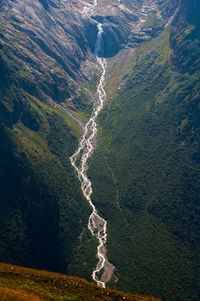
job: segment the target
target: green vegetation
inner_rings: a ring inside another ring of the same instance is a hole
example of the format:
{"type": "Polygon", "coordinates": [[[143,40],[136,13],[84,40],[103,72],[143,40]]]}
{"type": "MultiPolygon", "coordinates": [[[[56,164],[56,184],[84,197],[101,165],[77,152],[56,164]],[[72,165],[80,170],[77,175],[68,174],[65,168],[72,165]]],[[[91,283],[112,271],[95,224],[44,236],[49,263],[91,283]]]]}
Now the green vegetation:
{"type": "MultiPolygon", "coordinates": [[[[109,286],[143,294],[148,294],[160,297],[165,300],[176,301],[200,300],[199,268],[200,258],[200,224],[199,220],[200,178],[200,165],[199,148],[200,144],[199,101],[200,88],[199,83],[200,71],[191,58],[199,52],[199,39],[191,37],[191,26],[185,18],[184,33],[188,36],[180,40],[180,45],[176,43],[178,34],[182,35],[181,31],[176,29],[184,26],[178,23],[170,31],[166,31],[159,37],[142,44],[137,48],[131,74],[126,79],[126,85],[111,98],[99,118],[100,125],[98,147],[90,162],[89,175],[93,183],[93,198],[100,213],[108,222],[108,253],[109,259],[116,267],[115,276],[109,286]],[[190,38],[189,51],[185,53],[186,38],[190,38]],[[192,69],[187,73],[189,65],[192,69]]],[[[183,22],[182,16],[179,22],[183,22]]],[[[113,85],[111,79],[109,85],[113,85]]]]}
{"type": "Polygon", "coordinates": [[[41,101],[37,94],[34,82],[30,74],[24,67],[21,61],[16,58],[6,46],[0,49],[0,147],[0,186],[1,202],[0,225],[0,256],[2,261],[34,267],[42,268],[65,273],[69,272],[90,278],[91,271],[96,262],[95,242],[90,242],[91,248],[90,254],[91,260],[87,260],[88,255],[86,251],[88,240],[88,234],[80,235],[86,228],[91,209],[82,195],[79,182],[70,163],[69,158],[77,146],[81,131],[77,123],[58,107],[53,108],[41,101]],[[76,252],[80,252],[76,260],[76,268],[70,268],[76,252]],[[79,265],[83,266],[83,262],[87,262],[82,269],[78,269],[79,265]]]}
{"type": "MultiPolygon", "coordinates": [[[[74,172],[69,161],[69,157],[77,145],[77,140],[73,133],[59,113],[49,108],[43,104],[33,110],[34,104],[32,99],[26,98],[26,110],[22,112],[19,120],[10,128],[1,127],[1,187],[2,204],[1,219],[1,238],[0,251],[2,260],[50,269],[58,271],[67,272],[73,250],[83,227],[87,226],[87,219],[90,213],[90,208],[82,196],[78,180],[74,176],[74,172]]],[[[89,272],[94,264],[92,262],[92,266],[86,268],[89,272]]]]}
{"type": "Polygon", "coordinates": [[[99,81],[99,75],[96,71],[91,79],[82,84],[80,90],[77,94],[72,100],[72,113],[76,116],[84,123],[86,123],[89,119],[90,118],[93,106],[93,100],[95,96],[97,88],[97,85],[99,81]]]}
{"type": "Polygon", "coordinates": [[[148,30],[152,31],[153,36],[155,36],[158,32],[162,30],[163,28],[164,23],[165,23],[163,18],[160,17],[155,14],[154,14],[150,16],[149,16],[147,20],[144,24],[143,27],[146,28],[147,32],[148,30]]]}
{"type": "Polygon", "coordinates": [[[99,82],[100,76],[98,72],[95,72],[91,79],[86,82],[84,86],[90,90],[88,91],[90,91],[94,94],[95,94],[97,89],[97,85],[99,82]]]}
{"type": "Polygon", "coordinates": [[[96,301],[100,300],[109,301],[113,300],[118,301],[122,300],[133,301],[160,301],[152,297],[147,297],[106,289],[100,288],[95,285],[77,277],[66,276],[59,274],[36,270],[5,264],[0,264],[0,299],[9,301],[13,300],[26,301],[24,300],[33,301],[51,300],[56,301],[68,301],[72,300],[81,301],[96,301]]]}
{"type": "Polygon", "coordinates": [[[81,120],[85,123],[89,118],[91,114],[92,108],[91,96],[88,95],[85,91],[81,91],[74,99],[73,97],[72,103],[73,101],[73,106],[74,114],[81,120]]]}
{"type": "MultiPolygon", "coordinates": [[[[108,222],[108,258],[116,266],[115,273],[109,284],[111,287],[148,295],[153,295],[169,301],[199,301],[200,297],[200,223],[199,219],[200,209],[200,152],[200,110],[199,99],[200,91],[199,80],[200,76],[199,3],[194,1],[182,0],[175,23],[158,37],[144,43],[132,50],[122,51],[121,62],[116,64],[109,58],[113,71],[106,86],[110,98],[99,119],[99,133],[98,148],[90,161],[89,175],[92,180],[94,192],[92,196],[99,212],[108,222]]],[[[15,42],[11,39],[0,45],[0,188],[1,201],[0,224],[0,257],[2,261],[82,276],[91,279],[91,272],[96,263],[96,240],[92,238],[87,228],[88,217],[91,209],[82,195],[79,182],[70,163],[69,158],[77,146],[80,135],[80,129],[76,123],[58,107],[50,107],[47,103],[52,99],[58,102],[65,101],[67,96],[74,95],[71,87],[67,64],[39,40],[38,45],[53,61],[50,69],[40,65],[32,55],[23,57],[18,49],[16,53],[15,42]],[[27,66],[32,70],[38,70],[39,74],[28,71],[27,66]],[[56,61],[61,69],[56,69],[56,61]],[[28,65],[24,62],[30,60],[28,65]]],[[[93,284],[89,290],[86,282],[43,272],[35,272],[21,268],[20,272],[10,266],[0,265],[0,296],[16,300],[79,300],[113,300],[137,300],[141,298],[100,289],[93,284]],[[84,293],[76,288],[80,285],[85,288],[84,293]]],[[[74,98],[69,97],[68,108],[84,122],[88,121],[99,76],[96,72],[93,78],[80,86],[74,98]]],[[[153,15],[143,24],[157,36],[163,26],[163,20],[153,15]]],[[[167,15],[174,4],[170,1],[162,1],[167,15]]],[[[0,23],[0,30],[7,32],[7,27],[0,23]]]]}

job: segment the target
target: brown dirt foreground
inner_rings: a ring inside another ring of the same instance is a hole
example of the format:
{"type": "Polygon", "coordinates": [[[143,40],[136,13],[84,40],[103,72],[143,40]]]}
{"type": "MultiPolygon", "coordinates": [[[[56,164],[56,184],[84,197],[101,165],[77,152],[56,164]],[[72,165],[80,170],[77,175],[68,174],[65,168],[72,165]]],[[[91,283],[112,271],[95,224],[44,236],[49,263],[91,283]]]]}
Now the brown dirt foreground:
{"type": "Polygon", "coordinates": [[[44,301],[48,300],[63,301],[72,301],[83,300],[88,301],[92,300],[96,301],[101,300],[107,301],[112,300],[119,301],[117,300],[136,301],[162,301],[153,297],[145,297],[108,289],[99,288],[95,284],[87,282],[86,280],[75,277],[62,275],[60,274],[50,272],[31,269],[8,264],[0,263],[0,300],[5,301],[44,301]]]}

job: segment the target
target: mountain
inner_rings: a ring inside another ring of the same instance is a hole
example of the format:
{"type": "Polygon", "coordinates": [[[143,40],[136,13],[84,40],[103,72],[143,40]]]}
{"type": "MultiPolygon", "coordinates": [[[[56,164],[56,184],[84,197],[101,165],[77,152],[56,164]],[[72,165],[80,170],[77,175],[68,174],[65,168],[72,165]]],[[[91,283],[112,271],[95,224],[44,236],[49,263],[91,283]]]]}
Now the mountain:
{"type": "Polygon", "coordinates": [[[80,110],[84,120],[91,109],[91,102],[88,95],[92,95],[95,88],[97,75],[93,73],[97,68],[94,58],[86,41],[82,24],[74,16],[75,12],[71,10],[70,5],[64,9],[60,1],[50,2],[32,1],[28,3],[16,1],[1,2],[0,45],[0,140],[0,192],[1,198],[0,229],[0,256],[2,261],[63,272],[69,272],[72,261],[74,250],[78,247],[81,253],[73,267],[79,264],[79,259],[88,256],[87,245],[91,245],[91,259],[83,267],[85,277],[90,277],[92,267],[95,263],[95,250],[96,242],[89,236],[87,228],[87,220],[90,213],[90,208],[81,193],[80,185],[74,174],[69,158],[76,148],[81,132],[79,125],[72,118],[59,107],[60,103],[65,102],[65,106],[78,114],[80,110]],[[90,68],[87,68],[87,59],[91,56],[90,68]]]}
{"type": "Polygon", "coordinates": [[[199,205],[200,164],[199,157],[199,48],[199,2],[180,1],[171,21],[158,36],[139,45],[134,49],[126,49],[113,58],[108,67],[107,86],[108,102],[99,119],[99,141],[97,150],[91,160],[89,172],[93,185],[95,203],[101,214],[108,222],[108,253],[109,259],[116,267],[115,276],[110,286],[144,294],[148,293],[160,297],[164,300],[199,300],[199,261],[200,234],[199,205]]]}
{"type": "Polygon", "coordinates": [[[105,300],[109,301],[109,300],[146,301],[159,301],[161,300],[151,297],[147,297],[106,289],[99,288],[95,285],[77,277],[67,276],[59,274],[42,271],[4,264],[0,263],[0,300],[17,300],[21,301],[28,300],[34,301],[47,300],[61,301],[68,300],[83,300],[88,301],[105,300]]]}
{"type": "Polygon", "coordinates": [[[94,51],[97,32],[96,21],[102,22],[104,45],[100,55],[107,58],[106,90],[107,103],[98,120],[98,138],[97,147],[89,163],[88,173],[93,185],[93,198],[99,213],[108,221],[108,259],[116,266],[109,287],[146,295],[152,295],[164,300],[177,301],[200,300],[199,268],[200,255],[199,210],[200,159],[199,152],[199,90],[200,24],[199,19],[200,5],[198,1],[140,0],[99,0],[92,17],[88,19],[87,10],[94,1],[83,1],[33,0],[29,2],[12,0],[0,2],[0,189],[1,201],[0,224],[0,261],[75,275],[91,279],[91,272],[96,263],[96,240],[92,238],[87,228],[88,218],[92,210],[82,195],[80,184],[69,161],[77,146],[82,132],[82,127],[90,115],[100,74],[94,51]]]}

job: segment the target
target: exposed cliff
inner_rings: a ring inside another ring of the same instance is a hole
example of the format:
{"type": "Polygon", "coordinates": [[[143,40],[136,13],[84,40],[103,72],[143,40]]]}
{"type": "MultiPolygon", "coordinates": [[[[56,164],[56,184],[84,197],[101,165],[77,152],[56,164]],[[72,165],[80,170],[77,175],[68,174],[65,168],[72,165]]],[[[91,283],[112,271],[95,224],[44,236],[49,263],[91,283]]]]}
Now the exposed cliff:
{"type": "Polygon", "coordinates": [[[111,57],[117,54],[122,49],[128,47],[134,47],[146,40],[150,39],[159,35],[177,8],[178,1],[174,1],[171,5],[166,1],[118,1],[117,5],[115,1],[109,1],[103,0],[98,2],[98,5],[95,11],[94,19],[96,19],[103,23],[104,35],[104,50],[102,54],[106,57],[111,57]]]}
{"type": "Polygon", "coordinates": [[[1,38],[0,43],[2,57],[0,61],[11,58],[15,61],[16,67],[12,72],[19,70],[18,75],[21,81],[20,86],[24,85],[25,90],[44,100],[51,101],[62,102],[66,100],[70,95],[74,95],[80,81],[90,78],[95,66],[91,65],[94,60],[89,50],[86,34],[87,25],[86,27],[81,20],[81,16],[76,13],[75,5],[72,11],[72,7],[65,2],[55,1],[42,1],[36,0],[31,2],[17,1],[8,1],[1,6],[0,29],[1,38]],[[91,59],[90,65],[86,62],[91,59]]]}

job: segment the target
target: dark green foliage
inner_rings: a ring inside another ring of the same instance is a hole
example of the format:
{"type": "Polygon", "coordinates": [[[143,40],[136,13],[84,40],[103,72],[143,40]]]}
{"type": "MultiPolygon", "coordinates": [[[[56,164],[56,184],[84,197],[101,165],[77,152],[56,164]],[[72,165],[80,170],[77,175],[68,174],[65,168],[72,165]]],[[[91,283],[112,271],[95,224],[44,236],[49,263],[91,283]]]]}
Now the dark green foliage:
{"type": "MultiPolygon", "coordinates": [[[[56,109],[54,110],[33,97],[37,89],[34,88],[28,73],[23,70],[23,66],[13,56],[10,52],[0,51],[0,125],[0,201],[1,205],[0,220],[0,257],[2,261],[67,273],[77,245],[79,245],[79,235],[87,225],[87,220],[90,213],[90,209],[81,192],[80,186],[69,160],[70,155],[74,152],[78,142],[73,130],[68,126],[61,113],[56,109]]],[[[92,252],[91,261],[85,268],[85,273],[90,277],[89,273],[92,269],[96,256],[92,252]]],[[[76,260],[77,264],[81,264],[87,254],[76,260]]],[[[83,249],[87,243],[87,239],[82,239],[83,249]]],[[[76,270],[76,274],[82,275],[81,271],[76,270]]]]}
{"type": "Polygon", "coordinates": [[[97,246],[97,241],[95,237],[93,237],[87,227],[81,232],[81,233],[77,244],[73,251],[71,261],[68,272],[71,275],[78,275],[87,279],[91,280],[91,275],[94,267],[96,266],[97,262],[96,254],[97,246]]]}
{"type": "MultiPolygon", "coordinates": [[[[134,67],[131,74],[124,77],[126,84],[105,108],[100,118],[101,131],[99,137],[98,148],[91,160],[89,172],[94,186],[93,198],[100,213],[108,222],[108,258],[117,267],[110,286],[139,293],[158,296],[171,301],[199,301],[200,297],[199,267],[200,263],[200,202],[200,147],[199,63],[199,4],[194,0],[190,5],[188,0],[182,0],[182,5],[170,30],[170,44],[167,30],[163,35],[138,47],[134,67]]],[[[0,256],[2,261],[70,273],[90,278],[92,267],[96,264],[95,251],[96,243],[87,230],[87,220],[90,213],[90,208],[82,196],[79,183],[70,164],[69,157],[74,151],[78,142],[73,131],[56,109],[49,108],[34,97],[41,98],[41,91],[57,101],[65,100],[67,93],[67,84],[64,79],[52,75],[50,84],[48,74],[38,84],[34,81],[19,58],[15,57],[11,41],[9,46],[0,46],[0,189],[1,210],[0,215],[0,256]]],[[[91,106],[85,93],[81,93],[72,100],[72,109],[87,113],[91,112],[91,106]]],[[[35,41],[45,53],[53,57],[74,78],[74,71],[38,37],[35,41]]],[[[161,27],[159,19],[153,19],[148,21],[155,26],[154,30],[157,35],[161,27]]],[[[85,87],[94,92],[98,75],[85,87]]],[[[92,29],[87,38],[95,37],[96,26],[91,25],[92,29]]],[[[164,1],[163,5],[168,7],[170,1],[164,1]]],[[[46,1],[40,1],[47,10],[46,1]]],[[[166,9],[166,16],[170,15],[166,9]]]]}
{"type": "Polygon", "coordinates": [[[57,156],[44,160],[37,158],[31,160],[27,152],[18,152],[16,147],[5,130],[1,127],[1,173],[0,177],[1,209],[1,230],[0,234],[1,240],[0,248],[1,260],[15,263],[58,271],[67,272],[67,267],[70,262],[71,253],[81,231],[83,225],[87,224],[87,218],[89,214],[89,209],[81,195],[78,182],[74,178],[73,170],[68,159],[75,139],[61,122],[61,118],[55,114],[50,117],[52,122],[58,122],[54,129],[57,130],[57,135],[54,135],[52,130],[51,141],[50,151],[57,156]],[[56,143],[57,148],[53,147],[56,143]]]}
{"type": "MultiPolygon", "coordinates": [[[[77,145],[77,142],[76,137],[71,134],[70,129],[64,121],[58,114],[55,113],[48,116],[49,130],[49,132],[47,138],[47,142],[51,152],[56,155],[60,157],[62,159],[68,157],[73,154],[73,151],[77,145]]],[[[63,160],[62,162],[64,165],[66,161],[68,162],[69,160],[63,160]]]]}
{"type": "MultiPolygon", "coordinates": [[[[182,44],[177,53],[176,48],[170,49],[168,45],[169,38],[167,32],[158,38],[140,47],[136,54],[136,63],[124,89],[112,99],[101,114],[99,122],[102,128],[99,137],[99,146],[92,159],[90,165],[89,173],[93,182],[94,192],[93,196],[98,210],[108,220],[108,253],[109,259],[116,267],[116,282],[112,280],[111,285],[121,289],[160,297],[164,300],[177,301],[200,300],[199,268],[200,258],[199,254],[200,248],[200,194],[200,162],[199,147],[200,143],[199,102],[199,66],[192,63],[187,65],[190,75],[183,73],[183,64],[179,62],[179,68],[175,70],[174,62],[180,60],[180,51],[184,62],[189,62],[190,58],[182,44]]],[[[195,56],[197,44],[195,39],[190,40],[190,56],[195,56]]],[[[171,42],[174,37],[174,31],[178,30],[174,28],[171,34],[171,42]]]]}
{"type": "Polygon", "coordinates": [[[79,96],[75,97],[73,100],[73,105],[75,106],[76,110],[80,110],[86,112],[91,112],[92,106],[92,104],[88,102],[88,97],[85,93],[81,92],[79,96]]]}
{"type": "Polygon", "coordinates": [[[38,131],[39,130],[41,121],[40,118],[39,114],[33,109],[32,109],[30,105],[28,107],[24,106],[23,111],[21,114],[21,118],[20,119],[24,125],[34,131],[38,131]]]}
{"type": "Polygon", "coordinates": [[[174,65],[180,72],[184,73],[195,74],[196,70],[200,68],[200,24],[199,17],[200,5],[199,1],[194,0],[190,1],[186,0],[182,0],[182,5],[176,18],[174,24],[170,40],[174,52],[172,58],[172,62],[174,65]]]}

